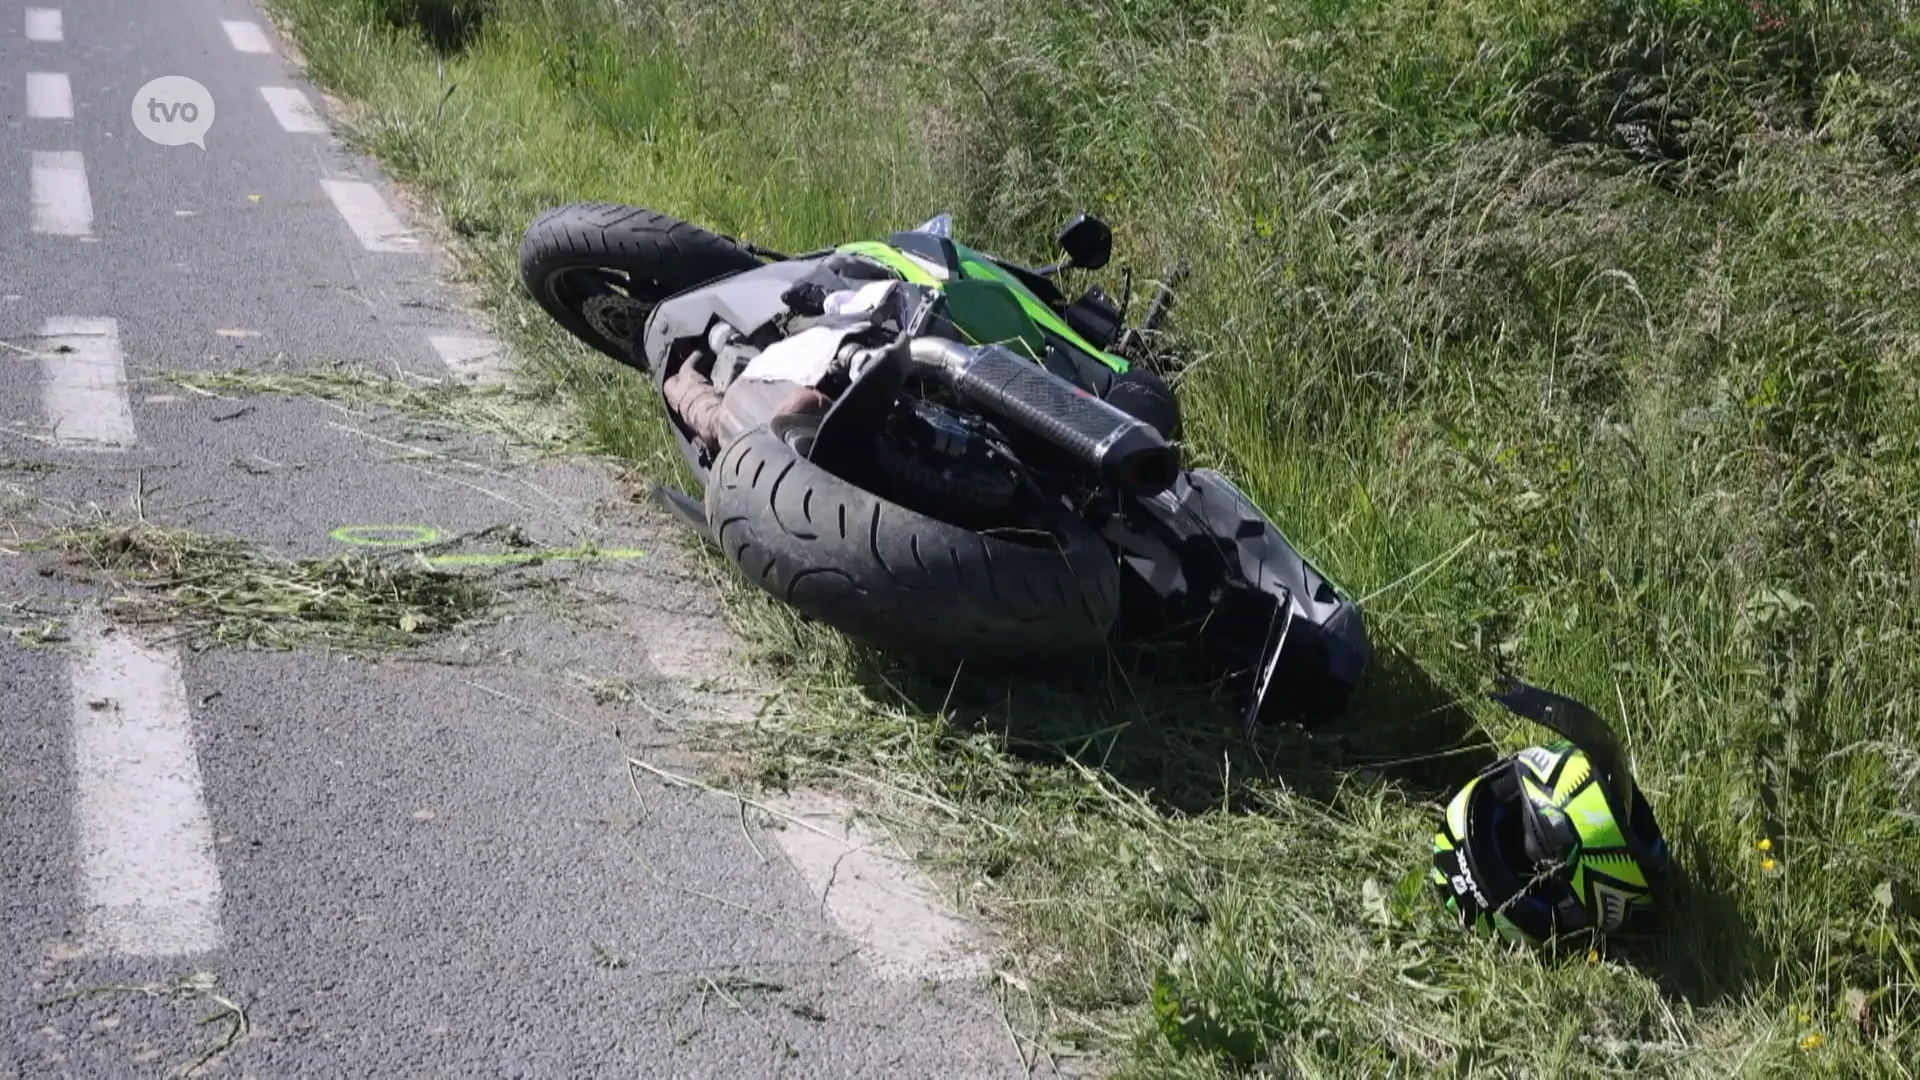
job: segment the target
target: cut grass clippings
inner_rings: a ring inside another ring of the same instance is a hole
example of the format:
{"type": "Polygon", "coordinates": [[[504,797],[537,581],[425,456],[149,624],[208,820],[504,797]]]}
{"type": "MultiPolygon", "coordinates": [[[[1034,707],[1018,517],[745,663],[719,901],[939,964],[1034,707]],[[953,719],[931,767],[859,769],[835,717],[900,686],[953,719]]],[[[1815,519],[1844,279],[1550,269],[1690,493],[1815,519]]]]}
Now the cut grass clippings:
{"type": "Polygon", "coordinates": [[[33,543],[32,548],[59,552],[67,573],[122,587],[107,603],[107,614],[126,624],[171,626],[192,643],[277,649],[316,645],[350,651],[370,651],[430,642],[488,613],[492,594],[469,576],[432,569],[411,556],[342,555],[325,558],[285,558],[245,542],[144,525],[67,530],[33,543]]]}
{"type": "Polygon", "coordinates": [[[767,783],[835,780],[912,831],[965,903],[1006,925],[1008,976],[1031,988],[1038,1012],[1139,1076],[1908,1076],[1920,1054],[1920,731],[1915,492],[1920,492],[1920,129],[1920,30],[1911,5],[1788,0],[1054,1],[881,5],[762,0],[272,0],[318,80],[348,99],[344,131],[440,213],[529,378],[574,402],[592,443],[668,480],[679,469],[647,381],[570,341],[521,292],[514,251],[525,224],[554,204],[599,198],[644,205],[785,251],[886,234],[945,209],[977,245],[1037,262],[1069,212],[1094,207],[1116,225],[1115,260],[1144,280],[1184,258],[1192,267],[1174,314],[1191,459],[1231,474],[1329,574],[1363,597],[1379,655],[1348,720],[1322,731],[1241,738],[1204,692],[1147,687],[1124,663],[1044,684],[916,675],[799,620],[735,581],[733,612],[788,691],[781,707],[729,741],[767,783]],[[1485,757],[1543,737],[1479,698],[1495,673],[1513,673],[1587,700],[1618,724],[1685,876],[1651,939],[1532,956],[1460,934],[1420,885],[1440,801],[1485,757]]]}
{"type": "Polygon", "coordinates": [[[515,388],[472,389],[452,382],[392,376],[357,365],[340,364],[291,370],[169,371],[159,377],[184,389],[215,396],[272,395],[304,397],[329,402],[353,414],[380,409],[447,433],[494,435],[515,454],[542,456],[576,455],[589,450],[577,427],[554,402],[515,388]]]}
{"type": "Polygon", "coordinates": [[[184,1077],[202,1075],[201,1071],[230,1050],[251,1032],[251,1021],[243,1003],[220,989],[218,976],[208,972],[197,972],[192,974],[179,976],[169,983],[127,984],[86,987],[68,992],[41,1003],[42,1008],[105,996],[135,995],[178,1002],[202,1002],[214,1006],[213,1010],[199,1019],[199,1025],[223,1025],[219,1035],[197,1056],[169,1070],[169,1075],[184,1077]]]}

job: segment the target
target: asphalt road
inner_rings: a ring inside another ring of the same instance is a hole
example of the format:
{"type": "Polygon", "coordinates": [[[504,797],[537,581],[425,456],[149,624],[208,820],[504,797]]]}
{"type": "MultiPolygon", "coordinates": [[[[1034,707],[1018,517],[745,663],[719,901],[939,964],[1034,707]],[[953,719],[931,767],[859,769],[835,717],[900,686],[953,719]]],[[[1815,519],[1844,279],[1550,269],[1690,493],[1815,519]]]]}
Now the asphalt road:
{"type": "Polygon", "coordinates": [[[384,539],[516,526],[540,546],[593,542],[644,556],[544,569],[549,588],[425,662],[358,660],[315,651],[190,650],[101,620],[98,587],[40,573],[45,555],[0,553],[0,624],[64,626],[67,642],[0,635],[0,1076],[162,1076],[219,1045],[236,1008],[246,1014],[244,1034],[202,1068],[210,1076],[997,1076],[1025,1071],[979,977],[876,963],[794,865],[723,797],[631,779],[627,754],[682,768],[673,732],[734,701],[704,689],[728,647],[706,584],[679,567],[667,537],[599,468],[577,463],[512,466],[483,438],[454,444],[301,397],[214,398],[167,383],[169,370],[288,370],[334,359],[444,378],[435,336],[485,337],[441,283],[441,256],[403,225],[408,215],[372,166],[339,148],[317,115],[288,112],[291,90],[319,109],[323,98],[291,71],[266,19],[242,0],[0,1],[0,520],[0,536],[93,516],[249,539],[288,556],[343,551],[341,536],[384,539]],[[163,74],[197,79],[218,107],[204,148],[151,143],[134,129],[136,92],[163,74]]]}

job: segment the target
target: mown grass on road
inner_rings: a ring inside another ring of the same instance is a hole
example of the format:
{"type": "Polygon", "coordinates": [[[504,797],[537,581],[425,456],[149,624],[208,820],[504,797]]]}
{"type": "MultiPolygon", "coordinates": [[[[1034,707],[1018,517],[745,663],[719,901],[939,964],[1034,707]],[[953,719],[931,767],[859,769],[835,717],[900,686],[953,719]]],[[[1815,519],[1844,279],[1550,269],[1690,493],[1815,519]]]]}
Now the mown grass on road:
{"type": "Polygon", "coordinates": [[[1195,267],[1177,311],[1193,457],[1226,469],[1366,605],[1383,656],[1346,726],[1243,743],[1203,700],[1115,679],[1065,687],[917,679],[743,594],[754,638],[790,681],[790,707],[751,734],[762,777],[847,782],[916,828],[965,901],[1008,927],[1008,963],[1051,1013],[1057,1034],[1116,1048],[1139,1075],[1216,1076],[1266,1064],[1314,1075],[1901,1075],[1916,1059],[1920,870],[1916,494],[1920,489],[1920,254],[1916,26],[1900,5],[1790,0],[1275,0],[1047,0],[894,6],[784,0],[275,0],[320,81],[352,100],[353,135],[440,210],[522,355],[581,404],[599,445],[673,473],[643,382],[567,343],[519,296],[511,256],[523,225],[547,205],[588,198],[640,203],[782,248],[873,236],[947,208],[982,246],[1039,258],[1053,224],[1085,204],[1115,222],[1121,260],[1150,275],[1183,256],[1195,267]],[[1617,717],[1687,874],[1662,933],[1585,958],[1520,956],[1458,935],[1421,889],[1434,800],[1464,777],[1475,732],[1508,749],[1538,735],[1474,702],[1501,669],[1579,695],[1617,717]]]}
{"type": "Polygon", "coordinates": [[[282,649],[308,644],[364,652],[431,642],[487,615],[496,597],[484,584],[410,560],[353,554],[324,558],[285,558],[242,541],[143,524],[103,523],[71,526],[32,542],[31,549],[59,553],[51,572],[123,587],[102,605],[111,618],[130,625],[162,625],[191,644],[282,649]]]}

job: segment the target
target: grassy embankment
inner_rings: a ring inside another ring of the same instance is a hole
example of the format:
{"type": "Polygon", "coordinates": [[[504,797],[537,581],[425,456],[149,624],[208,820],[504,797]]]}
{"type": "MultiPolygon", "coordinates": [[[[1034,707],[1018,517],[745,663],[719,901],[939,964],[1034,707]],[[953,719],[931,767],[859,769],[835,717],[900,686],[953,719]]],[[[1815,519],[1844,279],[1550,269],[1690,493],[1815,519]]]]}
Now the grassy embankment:
{"type": "Polygon", "coordinates": [[[1007,926],[1010,970],[1029,982],[1058,1035],[1118,1046],[1140,1074],[1207,1076],[1266,1061],[1311,1074],[1903,1075],[1919,1057],[1916,891],[1920,889],[1920,662],[1913,605],[1920,572],[1920,259],[1916,23],[1893,3],[1693,0],[1049,0],[892,5],[774,0],[502,0],[467,5],[474,18],[416,20],[398,0],[276,0],[320,81],[356,102],[354,134],[441,210],[538,378],[579,401],[600,446],[671,472],[641,383],[565,342],[515,293],[510,262],[520,228],[543,206],[581,198],[633,201],[788,249],[876,234],[948,207],[981,245],[1036,259],[1067,212],[1092,205],[1117,226],[1120,260],[1150,275],[1182,255],[1196,267],[1177,314],[1194,455],[1240,478],[1309,553],[1366,601],[1381,659],[1349,726],[1315,737],[1275,731],[1248,747],[1196,699],[1113,682],[1078,693],[969,679],[929,687],[743,596],[752,636],[794,686],[787,710],[747,736],[766,777],[838,779],[913,820],[967,903],[1007,926]],[[1475,701],[1497,668],[1579,695],[1619,720],[1688,876],[1663,932],[1649,943],[1612,942],[1600,959],[1515,956],[1447,927],[1420,881],[1437,799],[1469,770],[1463,728],[1511,749],[1538,734],[1475,701]]]}

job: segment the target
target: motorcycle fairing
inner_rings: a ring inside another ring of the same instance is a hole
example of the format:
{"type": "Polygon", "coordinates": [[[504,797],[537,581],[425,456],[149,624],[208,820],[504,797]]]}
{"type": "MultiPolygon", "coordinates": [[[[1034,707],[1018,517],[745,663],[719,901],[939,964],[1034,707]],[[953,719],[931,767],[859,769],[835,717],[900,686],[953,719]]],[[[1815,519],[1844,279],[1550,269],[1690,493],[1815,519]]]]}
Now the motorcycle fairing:
{"type": "Polygon", "coordinates": [[[1094,346],[1069,326],[1061,316],[1042,300],[1017,276],[1002,267],[989,258],[960,244],[954,244],[958,251],[962,273],[967,278],[998,281],[1012,289],[1029,316],[1049,334],[1086,353],[1114,372],[1123,373],[1130,369],[1128,361],[1094,346]]]}
{"type": "MultiPolygon", "coordinates": [[[[651,372],[655,394],[661,393],[666,379],[674,373],[673,353],[676,343],[690,340],[703,341],[716,320],[726,322],[749,338],[764,330],[789,309],[782,298],[791,287],[826,261],[826,256],[771,262],[680,293],[655,306],[644,324],[638,347],[651,372]]],[[[703,487],[706,479],[706,463],[689,430],[668,409],[667,414],[683,456],[703,487]]]]}
{"type": "Polygon", "coordinates": [[[865,256],[884,263],[911,283],[936,287],[954,280],[992,281],[1008,287],[1028,317],[1048,335],[1089,356],[1114,373],[1125,373],[1131,365],[1123,358],[1095,347],[1076,331],[1020,277],[979,252],[947,237],[916,230],[894,234],[887,242],[861,241],[840,245],[838,252],[865,256]]]}
{"type": "Polygon", "coordinates": [[[704,337],[716,317],[751,338],[787,310],[782,297],[793,284],[813,270],[821,260],[796,259],[765,264],[679,294],[658,304],[644,326],[641,345],[644,355],[658,372],[672,342],[685,338],[704,337]]]}
{"type": "MultiPolygon", "coordinates": [[[[789,290],[810,279],[847,285],[894,275],[915,286],[954,291],[961,300],[959,313],[979,314],[981,326],[956,325],[969,340],[997,340],[1013,327],[1030,352],[1039,344],[1042,362],[1057,374],[1101,392],[1101,375],[1111,378],[1105,355],[1087,345],[1012,275],[993,272],[984,256],[944,238],[914,232],[899,237],[924,249],[925,255],[872,240],[844,244],[825,254],[772,262],[680,293],[658,304],[642,328],[639,349],[653,375],[657,392],[674,370],[672,355],[676,342],[703,340],[716,319],[727,323],[751,340],[791,312],[789,290]],[[928,257],[949,251],[964,273],[958,280],[945,279],[945,269],[928,257]],[[1093,358],[1081,367],[1058,355],[1062,347],[1093,358]]],[[[690,434],[674,423],[682,454],[704,485],[705,463],[690,434]]]]}

